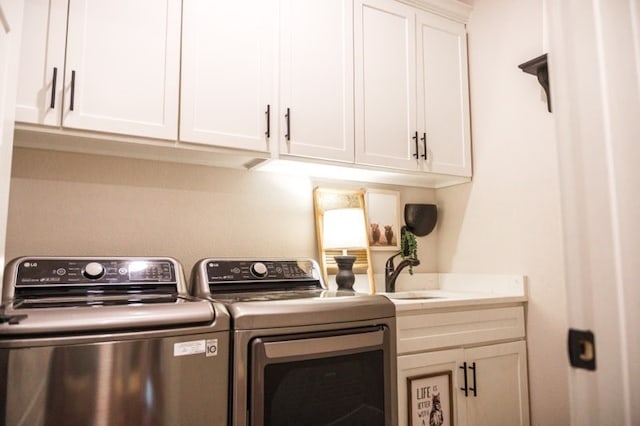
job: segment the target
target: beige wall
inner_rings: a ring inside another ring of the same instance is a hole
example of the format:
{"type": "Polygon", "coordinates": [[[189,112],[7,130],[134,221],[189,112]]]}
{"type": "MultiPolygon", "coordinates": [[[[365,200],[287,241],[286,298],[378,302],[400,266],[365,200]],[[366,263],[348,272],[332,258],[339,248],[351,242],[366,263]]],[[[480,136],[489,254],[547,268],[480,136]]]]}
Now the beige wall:
{"type": "Polygon", "coordinates": [[[516,273],[527,275],[530,288],[530,298],[527,329],[528,337],[532,423],[536,425],[569,425],[568,392],[568,367],[566,349],[567,324],[565,302],[562,235],[556,146],[553,117],[541,100],[541,90],[535,77],[521,72],[516,66],[543,53],[542,0],[476,0],[469,27],[470,75],[474,174],[473,183],[438,191],[437,198],[443,217],[439,226],[438,268],[441,272],[516,273]]]}
{"type": "MultiPolygon", "coordinates": [[[[187,274],[197,260],[204,257],[251,256],[261,257],[300,256],[317,258],[312,191],[316,185],[356,189],[364,186],[357,183],[313,182],[307,178],[263,172],[255,172],[152,161],[17,148],[14,153],[7,237],[7,260],[22,255],[166,255],[176,257],[184,266],[187,274]]],[[[435,272],[437,231],[419,240],[419,252],[424,263],[417,270],[421,272],[435,272]]],[[[377,186],[381,188],[400,191],[402,202],[435,202],[435,192],[429,189],[377,186]]],[[[372,255],[375,272],[382,272],[385,259],[392,252],[377,252],[372,255]]]]}

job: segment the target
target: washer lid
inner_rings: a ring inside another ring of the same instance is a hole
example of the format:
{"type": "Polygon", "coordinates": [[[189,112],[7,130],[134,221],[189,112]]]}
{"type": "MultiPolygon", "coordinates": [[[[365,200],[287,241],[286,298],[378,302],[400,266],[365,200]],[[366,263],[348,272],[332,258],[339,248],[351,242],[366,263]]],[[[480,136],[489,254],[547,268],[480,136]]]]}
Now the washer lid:
{"type": "Polygon", "coordinates": [[[84,332],[146,329],[163,328],[175,328],[201,324],[211,324],[217,318],[212,304],[197,300],[179,297],[171,301],[147,303],[133,300],[101,303],[97,300],[92,305],[88,300],[84,306],[74,303],[70,306],[61,306],[69,301],[40,300],[33,302],[35,306],[25,306],[25,301],[9,302],[0,312],[0,334],[9,335],[60,334],[73,332],[80,333],[84,332]]]}

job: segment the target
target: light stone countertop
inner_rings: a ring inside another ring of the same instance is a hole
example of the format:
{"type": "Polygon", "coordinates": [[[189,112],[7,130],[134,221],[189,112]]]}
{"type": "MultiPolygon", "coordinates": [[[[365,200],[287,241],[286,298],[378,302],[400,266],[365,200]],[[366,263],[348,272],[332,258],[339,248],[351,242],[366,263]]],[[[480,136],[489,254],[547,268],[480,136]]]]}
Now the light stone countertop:
{"type": "Polygon", "coordinates": [[[393,293],[377,293],[387,296],[394,302],[397,312],[432,309],[481,306],[501,304],[523,303],[527,301],[527,288],[526,277],[519,275],[465,274],[414,274],[413,276],[405,277],[397,282],[397,291],[393,293]],[[394,298],[394,296],[409,297],[404,299],[394,298]]]}

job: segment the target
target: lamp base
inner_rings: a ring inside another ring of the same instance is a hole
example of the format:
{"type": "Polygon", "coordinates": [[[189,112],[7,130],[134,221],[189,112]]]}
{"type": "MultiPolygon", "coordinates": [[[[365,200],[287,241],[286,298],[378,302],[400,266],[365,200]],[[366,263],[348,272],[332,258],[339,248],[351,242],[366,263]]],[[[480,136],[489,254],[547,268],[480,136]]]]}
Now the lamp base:
{"type": "Polygon", "coordinates": [[[338,267],[338,271],[336,275],[336,282],[339,290],[353,290],[353,285],[355,281],[355,277],[353,271],[353,265],[356,259],[356,256],[348,255],[341,255],[339,256],[334,256],[334,258],[338,267]]]}

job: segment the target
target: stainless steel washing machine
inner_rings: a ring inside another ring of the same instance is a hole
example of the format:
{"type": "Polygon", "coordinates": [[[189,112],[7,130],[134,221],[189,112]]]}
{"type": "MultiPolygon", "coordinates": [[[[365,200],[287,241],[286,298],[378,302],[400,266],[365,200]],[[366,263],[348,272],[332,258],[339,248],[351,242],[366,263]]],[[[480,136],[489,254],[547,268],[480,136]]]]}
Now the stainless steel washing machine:
{"type": "Polygon", "coordinates": [[[3,297],[0,313],[0,425],[226,425],[228,420],[229,314],[222,304],[208,303],[190,297],[179,262],[171,258],[53,257],[23,257],[10,262],[5,271],[3,297]]]}
{"type": "Polygon", "coordinates": [[[349,291],[327,291],[316,261],[307,259],[205,259],[197,263],[192,274],[192,294],[226,306],[231,316],[233,349],[231,375],[232,379],[231,412],[233,425],[350,425],[397,425],[395,310],[393,303],[383,296],[360,294],[349,291]]]}

